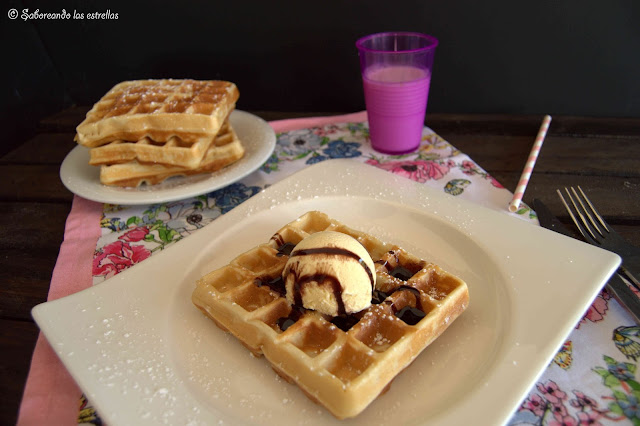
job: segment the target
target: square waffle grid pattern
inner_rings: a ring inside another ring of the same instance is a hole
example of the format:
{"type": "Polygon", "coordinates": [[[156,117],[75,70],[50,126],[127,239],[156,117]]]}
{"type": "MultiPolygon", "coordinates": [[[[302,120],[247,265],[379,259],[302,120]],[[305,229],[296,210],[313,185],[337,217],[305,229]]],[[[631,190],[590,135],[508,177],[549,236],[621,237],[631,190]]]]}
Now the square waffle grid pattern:
{"type": "Polygon", "coordinates": [[[147,137],[157,142],[165,142],[174,136],[186,143],[195,143],[199,138],[215,136],[224,120],[235,106],[239,93],[235,84],[226,81],[166,80],[138,80],[119,83],[100,99],[87,114],[86,118],[77,128],[77,142],[88,147],[96,147],[116,140],[137,141],[147,137]]]}
{"type": "Polygon", "coordinates": [[[100,177],[101,182],[108,185],[131,187],[137,187],[144,183],[151,185],[160,183],[172,176],[185,176],[203,173],[211,173],[237,161],[243,157],[245,150],[230,123],[227,120],[205,153],[197,167],[193,169],[177,166],[145,163],[135,160],[120,164],[106,165],[101,166],[100,177]]]}
{"type": "Polygon", "coordinates": [[[372,236],[352,229],[320,212],[307,213],[277,231],[268,243],[262,244],[237,257],[227,265],[206,275],[199,280],[192,296],[193,303],[222,329],[230,332],[256,355],[264,355],[278,374],[299,386],[309,398],[323,405],[337,418],[355,417],[380,394],[386,391],[394,377],[405,368],[467,308],[469,297],[465,282],[435,265],[416,258],[397,246],[384,243],[372,236]],[[377,276],[376,293],[384,295],[384,300],[377,300],[367,309],[351,317],[351,322],[358,322],[349,328],[335,326],[335,319],[313,311],[290,307],[283,293],[270,284],[280,277],[288,258],[281,249],[285,243],[296,244],[309,234],[327,230],[343,232],[357,239],[367,249],[375,263],[377,276]],[[420,309],[425,315],[412,325],[395,315],[403,309],[420,309]],[[406,280],[390,275],[398,266],[412,272],[406,280]],[[293,325],[281,327],[288,318],[293,325]]]}

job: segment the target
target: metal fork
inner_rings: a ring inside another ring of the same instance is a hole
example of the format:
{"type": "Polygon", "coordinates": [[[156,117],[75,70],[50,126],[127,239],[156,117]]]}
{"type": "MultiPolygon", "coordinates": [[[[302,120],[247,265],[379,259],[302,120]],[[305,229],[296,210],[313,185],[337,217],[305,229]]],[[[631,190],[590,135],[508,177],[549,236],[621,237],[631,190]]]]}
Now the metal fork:
{"type": "Polygon", "coordinates": [[[564,188],[567,196],[570,200],[570,204],[566,202],[561,191],[557,190],[559,196],[571,218],[586,241],[594,245],[613,252],[619,255],[622,259],[621,274],[637,288],[640,290],[640,283],[637,279],[640,262],[640,249],[632,245],[622,238],[602,217],[583,191],[579,185],[577,191],[573,188],[564,188]]]}

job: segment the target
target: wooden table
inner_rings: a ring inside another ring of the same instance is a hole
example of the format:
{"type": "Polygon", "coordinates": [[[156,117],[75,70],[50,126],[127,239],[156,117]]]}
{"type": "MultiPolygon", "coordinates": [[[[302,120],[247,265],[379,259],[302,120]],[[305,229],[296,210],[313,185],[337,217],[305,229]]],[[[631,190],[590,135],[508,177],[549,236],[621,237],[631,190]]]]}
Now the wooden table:
{"type": "MultiPolygon", "coordinates": [[[[75,146],[73,139],[75,126],[80,123],[88,108],[75,107],[42,120],[34,137],[0,159],[0,314],[1,327],[0,342],[0,424],[15,424],[16,418],[38,331],[30,315],[31,307],[46,300],[52,271],[55,265],[73,195],[62,184],[59,178],[59,167],[66,154],[75,146]]],[[[555,193],[557,187],[581,185],[609,222],[624,236],[633,243],[640,246],[640,118],[598,118],[558,116],[554,118],[525,196],[525,203],[540,197],[567,225],[570,221],[555,193]]],[[[512,192],[515,188],[543,116],[440,114],[429,114],[426,124],[456,147],[468,155],[512,192]]],[[[305,116],[316,116],[324,113],[289,113],[256,111],[255,114],[267,120],[305,116]]]]}

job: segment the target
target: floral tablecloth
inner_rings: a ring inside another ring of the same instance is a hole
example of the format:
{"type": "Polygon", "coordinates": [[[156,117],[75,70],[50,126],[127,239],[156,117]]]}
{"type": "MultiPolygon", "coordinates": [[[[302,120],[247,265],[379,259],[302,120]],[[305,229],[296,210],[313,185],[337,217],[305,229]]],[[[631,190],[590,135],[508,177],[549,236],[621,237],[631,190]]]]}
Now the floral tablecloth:
{"type": "MultiPolygon", "coordinates": [[[[505,213],[512,194],[470,158],[425,126],[420,148],[412,154],[397,156],[383,155],[371,149],[365,112],[342,117],[295,120],[271,123],[277,133],[277,144],[272,156],[258,171],[239,181],[217,191],[174,202],[140,206],[100,205],[76,198],[65,232],[65,241],[74,233],[70,221],[89,217],[83,208],[99,211],[99,234],[94,237],[95,246],[90,267],[93,285],[99,284],[195,232],[268,186],[311,164],[334,158],[350,158],[436,188],[456,197],[461,197],[505,213]]],[[[513,415],[510,424],[555,425],[640,424],[640,384],[636,379],[637,359],[640,355],[640,330],[607,292],[603,291],[571,334],[521,406],[513,415]]],[[[50,398],[42,399],[42,393],[58,391],[56,380],[41,380],[34,371],[46,365],[37,355],[44,350],[37,346],[18,424],[39,424],[40,419],[47,418],[54,424],[59,424],[56,419],[34,413],[34,394],[52,406],[57,405],[50,398]]],[[[80,403],[80,409],[52,407],[50,411],[65,412],[82,424],[102,424],[99,414],[72,384],[61,388],[80,403]]],[[[523,203],[515,215],[535,226],[538,222],[535,213],[523,203]]],[[[79,288],[63,288],[55,297],[72,293],[79,288]]],[[[59,262],[55,269],[66,267],[59,262]]],[[[53,369],[64,369],[56,364],[53,369]]]]}

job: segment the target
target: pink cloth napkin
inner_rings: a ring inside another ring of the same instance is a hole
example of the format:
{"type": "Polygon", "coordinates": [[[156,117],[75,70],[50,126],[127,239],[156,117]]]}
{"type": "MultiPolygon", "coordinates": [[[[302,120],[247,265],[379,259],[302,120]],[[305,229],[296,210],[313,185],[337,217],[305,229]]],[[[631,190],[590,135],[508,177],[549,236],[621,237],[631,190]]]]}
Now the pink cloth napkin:
{"type": "Polygon", "coordinates": [[[269,122],[269,123],[275,132],[281,132],[304,129],[306,128],[335,123],[358,122],[367,121],[367,115],[366,111],[362,111],[354,113],[337,116],[316,117],[308,118],[301,118],[278,120],[269,122]]]}
{"type": "MultiPolygon", "coordinates": [[[[19,414],[18,425],[77,424],[79,399],[81,392],[41,332],[35,348],[19,414]]],[[[96,244],[101,232],[100,223],[102,212],[102,204],[94,202],[75,196],[70,213],[66,222],[64,238],[52,276],[48,297],[50,301],[75,293],[91,286],[92,282],[92,262],[96,244]]]]}
{"type": "MultiPolygon", "coordinates": [[[[35,347],[19,413],[18,422],[20,426],[49,424],[64,425],[77,424],[80,390],[41,332],[35,347]]],[[[49,301],[64,297],[90,287],[92,283],[92,263],[97,241],[101,233],[100,222],[104,205],[75,196],[73,200],[72,208],[66,222],[64,238],[52,276],[48,297],[49,301]]],[[[276,132],[295,130],[332,123],[357,122],[367,121],[366,110],[357,113],[335,116],[276,120],[269,123],[276,132]]]]}

